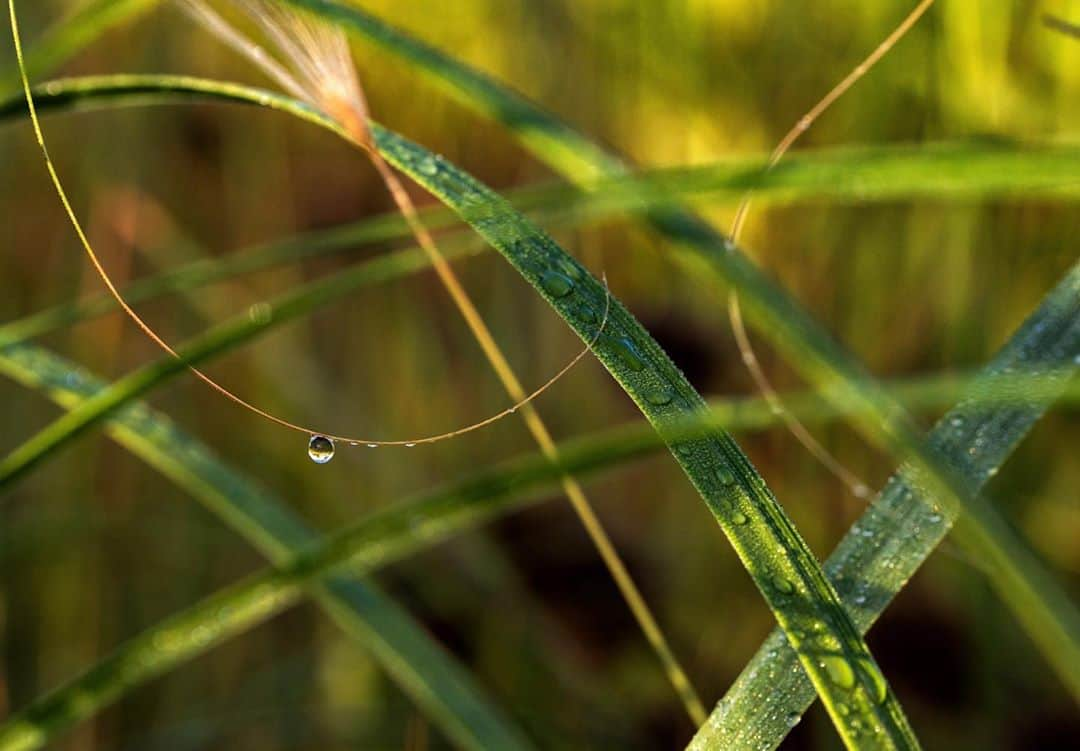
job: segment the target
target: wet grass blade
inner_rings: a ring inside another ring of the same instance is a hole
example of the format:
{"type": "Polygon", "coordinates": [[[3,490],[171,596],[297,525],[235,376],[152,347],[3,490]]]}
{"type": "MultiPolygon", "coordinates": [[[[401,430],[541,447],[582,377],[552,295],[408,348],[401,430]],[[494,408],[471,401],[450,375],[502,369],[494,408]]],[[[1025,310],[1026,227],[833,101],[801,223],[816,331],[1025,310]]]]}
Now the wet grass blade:
{"type": "MultiPolygon", "coordinates": [[[[372,568],[518,507],[555,483],[564,469],[582,476],[657,450],[660,444],[654,431],[633,426],[560,446],[561,468],[538,456],[516,460],[364,522],[281,573],[272,572],[210,599],[129,642],[81,678],[43,698],[0,727],[0,749],[26,751],[41,746],[133,688],[271,616],[301,595],[300,585],[330,572],[331,567],[359,561],[372,568]]],[[[931,440],[969,466],[969,450],[994,435],[994,448],[981,454],[971,476],[975,484],[996,470],[1080,364],[1080,267],[1059,286],[984,371],[958,407],[941,421],[931,440]],[[1045,390],[1016,389],[1014,370],[1038,366],[1045,390]]],[[[274,549],[296,534],[276,503],[266,508],[258,490],[253,505],[243,482],[165,418],[140,404],[128,406],[109,421],[110,435],[224,515],[238,517],[237,525],[257,544],[274,549]]],[[[907,526],[896,524],[892,512],[910,513],[902,480],[895,478],[829,561],[829,572],[841,585],[845,600],[865,630],[902,585],[905,570],[912,572],[943,536],[949,524],[930,506],[919,507],[919,528],[932,531],[912,537],[907,526]],[[900,561],[906,569],[896,572],[888,561],[900,561]],[[860,573],[871,570],[876,589],[860,573]],[[872,530],[870,546],[864,530],[872,530]]],[[[781,632],[773,634],[694,742],[696,748],[774,748],[815,695],[781,632]]],[[[108,385],[40,347],[18,343],[0,351],[0,371],[71,409],[108,385]]],[[[729,406],[712,417],[730,427],[758,427],[770,421],[768,405],[761,399],[729,406]]],[[[696,435],[696,426],[686,425],[687,435],[696,435]]]]}
{"type": "MultiPolygon", "coordinates": [[[[18,447],[0,461],[0,488],[7,486],[24,475],[39,463],[117,410],[173,377],[185,372],[187,364],[196,364],[228,351],[284,323],[306,315],[318,307],[343,298],[362,286],[397,277],[409,272],[427,268],[427,262],[419,252],[406,250],[382,256],[330,277],[300,286],[266,304],[267,315],[254,318],[245,314],[237,315],[184,344],[178,350],[183,359],[165,357],[134,371],[64,415],[18,447]]],[[[447,243],[446,252],[451,257],[459,250],[447,243]]]]}
{"type": "MultiPolygon", "coordinates": [[[[326,581],[312,593],[336,623],[374,657],[442,732],[463,748],[476,749],[503,748],[526,749],[532,746],[474,682],[467,671],[442,649],[412,617],[372,583],[342,578],[326,581]]],[[[139,403],[123,408],[106,427],[111,436],[192,495],[271,560],[279,563],[319,539],[288,506],[251,480],[226,466],[201,444],[183,432],[172,421],[139,403]]],[[[25,344],[0,346],[0,372],[29,387],[45,391],[49,397],[69,410],[106,391],[108,384],[46,350],[25,344]]],[[[0,749],[40,747],[70,724],[63,716],[36,716],[34,731],[11,730],[14,720],[0,731],[0,749]]]]}
{"type": "MultiPolygon", "coordinates": [[[[918,748],[917,741],[896,699],[815,558],[761,478],[729,435],[719,430],[675,442],[667,432],[674,423],[696,416],[706,405],[659,346],[619,302],[576,261],[490,189],[427,150],[373,123],[371,132],[381,156],[455,211],[501,254],[584,341],[592,343],[596,355],[659,432],[729,538],[781,626],[800,647],[801,659],[843,739],[849,747],[882,748],[918,748]]],[[[0,463],[0,481],[17,477],[60,443],[145,391],[157,367],[178,370],[182,365],[177,360],[142,370],[48,427],[0,463]]],[[[177,95],[247,102],[281,110],[347,137],[337,125],[309,107],[288,98],[237,85],[177,78],[162,79],[158,86],[177,95]]],[[[161,96],[148,82],[131,92],[137,98],[161,96]]]]}
{"type": "MultiPolygon", "coordinates": [[[[973,492],[982,489],[1046,410],[1057,392],[1064,390],[1080,368],[1080,264],[1073,269],[967,389],[965,398],[939,421],[927,439],[929,447],[945,458],[973,492]],[[1020,372],[1040,373],[1049,390],[1036,394],[1020,390],[1017,403],[988,407],[983,398],[997,378],[1020,372]]],[[[909,481],[902,467],[831,555],[825,566],[861,630],[867,631],[958,519],[954,509],[940,508],[909,481]]],[[[795,655],[781,632],[774,630],[690,745],[694,750],[742,748],[768,749],[777,747],[814,698],[813,688],[799,669],[795,655]]]]}
{"type": "MultiPolygon", "coordinates": [[[[131,405],[113,418],[109,429],[112,436],[208,504],[279,561],[299,545],[313,551],[214,596],[139,635],[74,682],[51,693],[0,725],[0,751],[28,751],[48,744],[73,725],[88,718],[143,683],[196,656],[224,640],[262,622],[311,592],[350,633],[387,646],[379,656],[422,706],[447,722],[439,725],[457,742],[468,748],[501,749],[525,746],[516,733],[492,721],[497,716],[468,689],[468,678],[425,638],[413,640],[417,627],[409,619],[394,616],[396,610],[370,586],[338,579],[316,588],[314,582],[339,567],[350,566],[356,575],[389,563],[540,496],[536,493],[554,487],[565,470],[586,473],[602,464],[656,449],[655,433],[644,441],[619,439],[567,447],[558,466],[540,454],[509,463],[366,520],[331,539],[327,545],[311,549],[309,533],[277,502],[219,463],[199,443],[142,405],[131,405]]],[[[108,386],[35,345],[19,344],[10,346],[0,360],[3,372],[71,407],[108,386]]]]}
{"type": "MultiPolygon", "coordinates": [[[[603,181],[594,193],[561,184],[549,184],[520,188],[506,194],[513,205],[549,227],[574,226],[628,212],[644,212],[690,197],[739,196],[749,189],[757,195],[781,200],[824,199],[890,200],[903,197],[970,198],[1040,192],[1067,200],[1080,185],[1074,177],[1080,170],[1080,148],[1069,146],[1019,147],[970,142],[932,144],[921,148],[835,149],[797,158],[768,173],[759,159],[620,176],[603,181]]],[[[224,258],[202,260],[128,284],[124,290],[127,301],[136,303],[225,281],[237,276],[378,243],[409,238],[410,231],[398,214],[388,214],[327,230],[316,231],[242,250],[224,258]]],[[[141,76],[105,76],[51,81],[36,93],[42,112],[111,107],[149,100],[149,91],[134,97],[141,76]]],[[[113,297],[103,294],[82,300],[71,301],[0,326],[0,344],[26,340],[118,308],[113,297]]],[[[458,215],[441,206],[423,211],[425,225],[434,230],[460,226],[458,215]]],[[[0,120],[26,116],[25,102],[20,98],[0,105],[0,120]]],[[[486,248],[471,246],[467,252],[482,252],[486,248]]]]}
{"type": "MultiPolygon", "coordinates": [[[[713,282],[719,292],[725,284],[737,288],[751,322],[797,370],[839,404],[850,401],[859,405],[853,425],[868,439],[892,455],[911,464],[910,479],[937,502],[964,511],[966,521],[957,527],[958,538],[987,569],[991,583],[1072,693],[1080,698],[1080,612],[1067,593],[1001,516],[980,497],[971,493],[942,457],[923,444],[920,433],[902,407],[876,386],[859,364],[800,305],[768,279],[752,262],[705,221],[680,209],[660,209],[646,213],[649,225],[672,244],[676,257],[696,278],[713,282]]],[[[308,10],[401,57],[460,102],[500,122],[535,156],[589,190],[601,179],[628,172],[625,163],[508,88],[443,53],[404,34],[363,11],[326,0],[282,0],[308,10]]]]}

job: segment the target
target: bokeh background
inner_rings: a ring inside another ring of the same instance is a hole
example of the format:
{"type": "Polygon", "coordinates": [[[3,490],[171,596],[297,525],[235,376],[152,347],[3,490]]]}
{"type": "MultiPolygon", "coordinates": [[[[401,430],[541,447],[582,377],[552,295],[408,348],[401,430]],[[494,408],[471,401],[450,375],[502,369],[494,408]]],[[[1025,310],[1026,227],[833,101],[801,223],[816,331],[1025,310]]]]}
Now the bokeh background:
{"type": "MultiPolygon", "coordinates": [[[[702,164],[739,154],[763,153],[904,16],[912,2],[735,0],[364,0],[359,4],[511,84],[594,137],[648,166],[702,164]]],[[[555,495],[548,502],[383,571],[378,578],[546,748],[682,748],[693,730],[567,503],[555,495]]],[[[1080,224],[1075,202],[930,201],[859,205],[811,201],[755,208],[744,239],[749,250],[881,378],[958,371],[984,362],[1074,261],[1080,224]]],[[[263,565],[259,555],[155,471],[95,431],[54,457],[0,498],[0,717],[89,665],[127,637],[263,565]]],[[[390,210],[391,202],[365,158],[327,135],[276,114],[228,107],[194,106],[100,112],[47,120],[52,155],[113,277],[121,282],[300,231],[333,226],[390,210]]],[[[306,604],[136,692],[58,745],[65,749],[188,749],[443,748],[447,745],[385,674],[314,607],[306,604]]],[[[435,277],[424,275],[367,290],[214,362],[208,369],[229,387],[275,412],[332,431],[403,437],[451,429],[507,407],[502,390],[435,277]]],[[[1080,20],[1080,2],[941,0],[912,34],[809,133],[799,146],[900,143],[990,135],[1036,142],[1075,136],[1080,120],[1080,42],[1045,29],[1042,12],[1080,20]]],[[[1080,739],[1078,710],[970,559],[948,546],[930,559],[868,638],[928,749],[1065,749],[1080,739]]],[[[772,625],[771,617],[711,516],[669,456],[655,456],[587,483],[593,501],[703,697],[717,701],[772,625]]],[[[303,439],[232,407],[192,378],[182,376],[149,399],[238,469],[280,495],[325,530],[499,459],[533,451],[531,438],[515,418],[454,441],[410,450],[344,450],[325,468],[308,462],[303,439]]],[[[721,298],[673,265],[662,242],[625,217],[554,231],[626,303],[706,395],[735,396],[754,392],[734,347],[721,298]]],[[[0,321],[100,290],[49,184],[27,124],[0,127],[0,321]]],[[[357,45],[357,61],[375,116],[502,190],[552,177],[500,129],[448,100],[398,60],[357,45]]],[[[1080,596],[1080,420],[1062,407],[1045,418],[987,491],[1072,591],[1080,596]]],[[[265,83],[259,74],[169,6],[101,39],[62,68],[64,73],[179,72],[265,83]]],[[[577,352],[580,343],[498,256],[489,253],[458,266],[466,285],[526,383],[540,384],[577,352]]],[[[782,429],[778,428],[739,439],[816,552],[824,558],[862,507],[782,429]]],[[[386,250],[371,246],[140,306],[140,311],[173,342],[279,292],[386,250]]],[[[556,435],[563,439],[634,420],[637,410],[596,362],[585,361],[537,403],[556,435]]],[[[47,336],[42,343],[114,379],[159,354],[132,324],[117,314],[47,336]]],[[[0,450],[7,452],[59,413],[43,396],[2,380],[0,450]]],[[[894,464],[838,423],[816,431],[846,464],[877,486],[894,464]]],[[[816,707],[793,732],[785,749],[839,749],[825,714],[816,707]]],[[[19,3],[27,41],[81,3],[19,3]]],[[[799,388],[799,379],[762,344],[765,368],[782,388],[799,388]]],[[[700,201],[701,210],[727,227],[735,205],[700,201]]],[[[10,71],[10,43],[2,42],[0,61],[10,71]]]]}

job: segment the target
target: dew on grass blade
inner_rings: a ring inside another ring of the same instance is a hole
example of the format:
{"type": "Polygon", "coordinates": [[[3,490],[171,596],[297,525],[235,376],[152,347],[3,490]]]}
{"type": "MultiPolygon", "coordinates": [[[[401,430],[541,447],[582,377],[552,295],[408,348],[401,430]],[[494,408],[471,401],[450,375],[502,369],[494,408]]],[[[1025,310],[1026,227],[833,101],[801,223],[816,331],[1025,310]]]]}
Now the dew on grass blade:
{"type": "Polygon", "coordinates": [[[330,462],[334,457],[336,448],[333,440],[327,437],[319,435],[313,435],[310,439],[308,449],[308,454],[312,461],[321,465],[330,462]]]}
{"type": "Polygon", "coordinates": [[[574,281],[565,275],[554,271],[547,271],[542,274],[540,280],[541,285],[546,292],[555,298],[561,298],[567,296],[573,291],[574,285],[574,281]]]}

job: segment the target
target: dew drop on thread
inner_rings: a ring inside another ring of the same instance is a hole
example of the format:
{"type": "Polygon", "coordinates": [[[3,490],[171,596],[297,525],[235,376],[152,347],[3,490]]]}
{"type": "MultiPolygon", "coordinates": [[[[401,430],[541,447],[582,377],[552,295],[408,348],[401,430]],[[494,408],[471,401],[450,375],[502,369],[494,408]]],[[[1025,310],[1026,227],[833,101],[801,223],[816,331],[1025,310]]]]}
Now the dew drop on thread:
{"type": "Polygon", "coordinates": [[[326,464],[334,458],[336,448],[333,440],[325,436],[315,435],[310,438],[308,449],[308,454],[311,460],[317,464],[326,464]]]}

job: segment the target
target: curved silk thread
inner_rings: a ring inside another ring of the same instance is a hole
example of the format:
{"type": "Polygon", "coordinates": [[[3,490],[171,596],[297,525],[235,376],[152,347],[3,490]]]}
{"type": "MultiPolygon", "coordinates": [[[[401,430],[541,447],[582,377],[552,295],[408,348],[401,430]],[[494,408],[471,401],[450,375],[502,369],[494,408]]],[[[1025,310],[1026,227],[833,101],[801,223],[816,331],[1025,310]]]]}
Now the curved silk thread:
{"type": "MultiPolygon", "coordinates": [[[[306,427],[281,418],[241,398],[195,366],[186,364],[188,370],[216,392],[245,409],[282,427],[312,436],[322,436],[337,443],[375,447],[408,447],[434,443],[461,436],[488,426],[514,413],[540,396],[564,376],[590,352],[606,326],[610,305],[610,293],[603,320],[594,339],[562,369],[539,388],[510,407],[490,417],[462,428],[436,435],[400,440],[386,440],[336,435],[306,427]]],[[[35,137],[42,153],[53,185],[68,218],[93,267],[111,295],[129,318],[161,349],[178,360],[183,361],[183,357],[143,320],[125,299],[112,280],[91,244],[74,210],[49,154],[27,74],[14,0],[8,0],[9,14],[18,69],[35,137]]],[[[354,137],[353,141],[371,155],[385,180],[388,172],[393,182],[392,193],[404,193],[404,189],[383,159],[379,156],[368,138],[363,143],[354,137]]],[[[288,85],[292,78],[281,68],[282,76],[279,80],[295,94],[303,91],[288,85]]],[[[412,227],[421,226],[414,207],[408,219],[412,227]]],[[[430,234],[424,229],[423,233],[431,243],[430,234]]]]}

